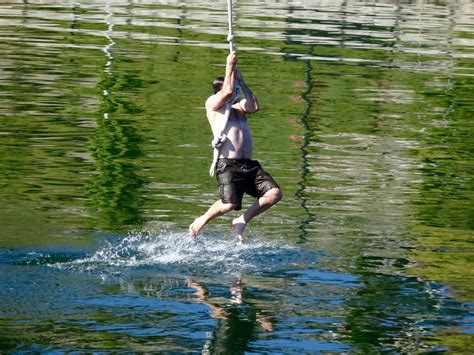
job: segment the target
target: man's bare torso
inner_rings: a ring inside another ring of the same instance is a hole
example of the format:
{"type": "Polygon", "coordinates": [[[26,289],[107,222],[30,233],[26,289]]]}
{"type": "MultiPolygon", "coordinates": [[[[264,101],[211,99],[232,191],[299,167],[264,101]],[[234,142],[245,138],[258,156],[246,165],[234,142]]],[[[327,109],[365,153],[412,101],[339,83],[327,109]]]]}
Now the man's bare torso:
{"type": "MultiPolygon", "coordinates": [[[[240,108],[239,102],[232,108],[226,128],[224,131],[227,137],[220,150],[220,154],[219,158],[238,159],[251,159],[253,144],[251,135],[246,116],[240,108]]],[[[215,131],[219,123],[219,120],[224,120],[225,108],[225,104],[216,111],[208,111],[207,116],[213,132],[215,131]]]]}

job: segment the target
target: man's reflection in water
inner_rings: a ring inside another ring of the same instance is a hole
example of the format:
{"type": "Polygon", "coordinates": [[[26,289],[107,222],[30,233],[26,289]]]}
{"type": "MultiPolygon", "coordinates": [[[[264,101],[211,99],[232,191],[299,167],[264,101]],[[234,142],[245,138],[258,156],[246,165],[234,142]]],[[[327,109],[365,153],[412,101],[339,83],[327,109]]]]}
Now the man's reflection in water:
{"type": "Polygon", "coordinates": [[[192,279],[188,279],[188,287],[196,289],[196,293],[200,302],[208,306],[211,310],[211,317],[217,319],[216,328],[203,349],[203,353],[217,353],[234,354],[243,352],[248,350],[248,343],[256,338],[256,332],[260,329],[267,332],[273,332],[273,324],[270,318],[259,311],[245,299],[246,293],[240,277],[237,278],[230,288],[231,296],[229,302],[223,305],[209,300],[209,292],[205,285],[192,279]]]}

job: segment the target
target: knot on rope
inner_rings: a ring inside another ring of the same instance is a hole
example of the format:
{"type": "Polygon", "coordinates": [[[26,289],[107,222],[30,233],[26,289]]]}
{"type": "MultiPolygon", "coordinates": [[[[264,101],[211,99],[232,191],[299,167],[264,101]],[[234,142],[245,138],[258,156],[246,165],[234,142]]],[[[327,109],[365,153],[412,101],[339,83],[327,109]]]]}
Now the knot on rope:
{"type": "Polygon", "coordinates": [[[231,33],[229,33],[227,37],[227,41],[230,42],[232,42],[234,37],[235,36],[231,33]]]}
{"type": "Polygon", "coordinates": [[[220,149],[227,138],[225,134],[222,134],[218,137],[214,137],[214,138],[211,143],[211,146],[215,149],[220,149]]]}

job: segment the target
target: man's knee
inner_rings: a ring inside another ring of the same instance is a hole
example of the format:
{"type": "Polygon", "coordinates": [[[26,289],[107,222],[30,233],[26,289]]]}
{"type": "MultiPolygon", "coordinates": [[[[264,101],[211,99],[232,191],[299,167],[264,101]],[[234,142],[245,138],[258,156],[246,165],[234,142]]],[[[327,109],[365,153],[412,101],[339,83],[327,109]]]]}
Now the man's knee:
{"type": "Polygon", "coordinates": [[[232,211],[237,207],[237,204],[235,203],[226,203],[222,202],[221,207],[222,212],[225,213],[232,211]]]}
{"type": "Polygon", "coordinates": [[[277,187],[270,189],[265,195],[270,201],[273,204],[275,204],[281,200],[283,196],[282,193],[281,189],[277,187]]]}

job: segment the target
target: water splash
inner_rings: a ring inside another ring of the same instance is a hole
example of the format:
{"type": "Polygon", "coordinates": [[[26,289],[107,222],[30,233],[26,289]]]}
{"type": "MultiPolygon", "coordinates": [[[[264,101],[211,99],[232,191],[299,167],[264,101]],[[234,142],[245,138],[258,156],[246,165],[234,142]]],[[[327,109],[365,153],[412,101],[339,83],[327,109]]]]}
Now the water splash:
{"type": "MultiPolygon", "coordinates": [[[[117,242],[109,242],[90,256],[63,263],[50,264],[52,267],[82,271],[117,272],[139,268],[149,267],[170,272],[193,274],[234,274],[244,272],[263,272],[290,265],[302,263],[308,263],[307,253],[293,246],[272,241],[251,240],[243,246],[236,243],[234,239],[218,235],[207,234],[194,240],[184,233],[170,232],[155,233],[147,231],[141,231],[136,233],[132,233],[117,242]]],[[[315,261],[315,255],[310,258],[315,261]]]]}

